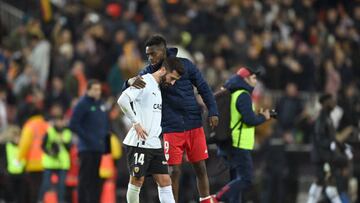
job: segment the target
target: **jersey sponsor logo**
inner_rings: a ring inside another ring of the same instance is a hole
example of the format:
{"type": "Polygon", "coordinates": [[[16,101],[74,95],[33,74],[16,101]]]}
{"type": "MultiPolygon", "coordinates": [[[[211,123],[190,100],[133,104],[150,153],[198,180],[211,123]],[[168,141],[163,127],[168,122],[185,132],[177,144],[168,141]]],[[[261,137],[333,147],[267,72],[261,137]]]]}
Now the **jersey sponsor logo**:
{"type": "Polygon", "coordinates": [[[155,104],[153,105],[153,109],[157,110],[155,109],[157,109],[161,110],[162,108],[162,104],[155,104]]]}

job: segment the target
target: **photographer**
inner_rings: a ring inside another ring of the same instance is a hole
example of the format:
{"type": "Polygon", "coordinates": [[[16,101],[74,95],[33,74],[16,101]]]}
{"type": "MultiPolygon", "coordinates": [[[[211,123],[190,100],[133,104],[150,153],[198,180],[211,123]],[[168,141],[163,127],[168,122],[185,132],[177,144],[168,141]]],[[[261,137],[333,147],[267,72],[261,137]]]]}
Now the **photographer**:
{"type": "Polygon", "coordinates": [[[271,118],[269,109],[265,110],[261,109],[258,115],[254,112],[254,108],[251,97],[253,90],[257,83],[257,78],[258,70],[245,67],[243,67],[238,70],[237,74],[233,76],[225,83],[224,87],[231,92],[230,113],[230,119],[231,135],[232,139],[231,146],[227,145],[219,146],[220,153],[227,162],[230,167],[230,175],[231,181],[218,192],[215,197],[218,201],[222,201],[226,200],[231,203],[241,202],[241,196],[243,191],[249,187],[252,183],[253,173],[252,175],[253,167],[251,154],[254,144],[255,126],[260,125],[271,118]]]}

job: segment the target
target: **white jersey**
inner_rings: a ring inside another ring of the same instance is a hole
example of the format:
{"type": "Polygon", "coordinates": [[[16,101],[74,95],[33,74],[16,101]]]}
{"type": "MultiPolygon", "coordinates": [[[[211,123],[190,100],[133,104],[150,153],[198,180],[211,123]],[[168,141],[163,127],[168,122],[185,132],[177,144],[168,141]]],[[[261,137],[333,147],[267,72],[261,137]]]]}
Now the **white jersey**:
{"type": "Polygon", "coordinates": [[[155,79],[152,74],[147,74],[142,76],[144,81],[146,84],[145,88],[139,89],[132,87],[127,88],[123,93],[130,97],[132,104],[133,110],[136,116],[136,118],[140,123],[140,124],[148,135],[146,140],[139,139],[134,127],[131,128],[127,134],[123,142],[126,145],[131,146],[135,146],[145,148],[158,149],[162,147],[161,142],[159,137],[162,131],[161,124],[161,120],[162,98],[160,89],[159,85],[155,79]]]}

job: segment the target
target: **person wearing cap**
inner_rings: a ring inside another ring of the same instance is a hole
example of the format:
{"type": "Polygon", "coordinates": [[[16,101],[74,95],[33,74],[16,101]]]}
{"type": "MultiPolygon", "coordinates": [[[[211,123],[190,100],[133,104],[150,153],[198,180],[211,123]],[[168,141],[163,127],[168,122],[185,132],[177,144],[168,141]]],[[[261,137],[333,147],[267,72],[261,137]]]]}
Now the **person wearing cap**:
{"type": "Polygon", "coordinates": [[[213,197],[218,201],[226,201],[232,203],[241,202],[242,192],[252,184],[253,173],[252,175],[253,167],[251,152],[254,147],[255,126],[259,125],[270,119],[270,113],[268,109],[264,110],[260,110],[259,114],[255,114],[251,95],[257,83],[257,75],[259,74],[259,70],[246,67],[241,67],[236,74],[229,78],[229,80],[225,82],[224,87],[229,90],[231,94],[230,109],[230,125],[232,130],[231,135],[232,139],[231,146],[219,146],[219,153],[226,161],[230,168],[230,182],[226,185],[218,192],[213,197]]]}
{"type": "Polygon", "coordinates": [[[321,197],[324,188],[325,186],[325,193],[332,203],[340,203],[342,202],[339,196],[338,191],[336,187],[335,179],[334,175],[335,163],[334,157],[337,150],[336,137],[336,130],[330,115],[332,111],[336,106],[336,102],[331,94],[325,94],[320,97],[319,101],[322,107],[319,115],[315,123],[313,142],[312,158],[316,166],[316,181],[310,186],[308,199],[307,203],[315,203],[319,201],[321,197]]]}

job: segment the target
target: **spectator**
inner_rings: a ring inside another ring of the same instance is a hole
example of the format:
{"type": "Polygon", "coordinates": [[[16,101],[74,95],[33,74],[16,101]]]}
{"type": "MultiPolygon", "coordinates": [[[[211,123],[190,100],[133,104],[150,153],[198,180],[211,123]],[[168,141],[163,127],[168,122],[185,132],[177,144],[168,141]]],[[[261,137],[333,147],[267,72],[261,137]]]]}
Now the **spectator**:
{"type": "Polygon", "coordinates": [[[110,87],[111,93],[113,95],[117,95],[121,92],[123,83],[124,83],[123,75],[123,71],[121,65],[124,65],[121,63],[122,59],[123,58],[119,58],[117,62],[113,65],[110,71],[108,76],[107,81],[110,87]]]}
{"type": "Polygon", "coordinates": [[[73,64],[73,65],[70,75],[69,73],[65,79],[66,89],[66,90],[70,95],[71,98],[83,96],[82,95],[86,93],[87,79],[84,72],[84,63],[81,61],[75,61],[73,64]]]}
{"type": "Polygon", "coordinates": [[[281,97],[277,105],[276,106],[276,110],[278,113],[277,119],[280,130],[280,132],[282,132],[286,138],[292,144],[295,140],[296,128],[302,116],[303,108],[303,103],[299,95],[298,90],[296,84],[292,83],[287,83],[285,91],[285,96],[281,97]]]}
{"type": "Polygon", "coordinates": [[[38,34],[32,34],[30,44],[32,49],[28,61],[29,63],[39,75],[39,82],[40,86],[43,90],[46,89],[47,82],[49,74],[50,68],[50,51],[51,47],[50,43],[46,40],[41,38],[38,34]]]}
{"type": "Polygon", "coordinates": [[[56,76],[52,78],[51,83],[51,90],[49,91],[47,91],[47,93],[45,97],[45,105],[46,109],[49,109],[52,104],[60,104],[63,110],[65,110],[69,107],[70,101],[70,97],[67,91],[65,90],[64,86],[64,82],[60,77],[56,76]]]}

